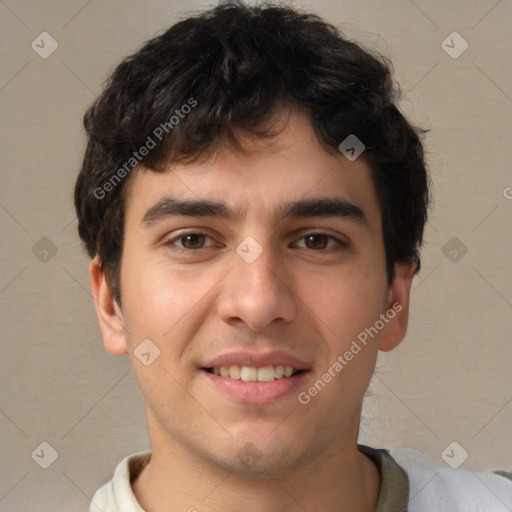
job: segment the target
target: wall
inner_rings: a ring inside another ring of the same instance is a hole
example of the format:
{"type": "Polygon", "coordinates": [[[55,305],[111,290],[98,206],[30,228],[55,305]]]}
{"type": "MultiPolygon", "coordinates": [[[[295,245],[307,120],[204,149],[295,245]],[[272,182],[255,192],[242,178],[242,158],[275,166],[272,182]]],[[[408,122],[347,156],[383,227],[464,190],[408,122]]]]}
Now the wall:
{"type": "MultiPolygon", "coordinates": [[[[206,6],[204,2],[127,1],[105,2],[83,0],[36,2],[7,0],[0,4],[0,96],[1,120],[0,255],[0,299],[3,355],[0,359],[0,417],[2,464],[0,487],[1,510],[84,511],[94,491],[111,476],[115,464],[125,455],[148,448],[142,398],[135,384],[127,357],[118,358],[105,353],[89,290],[88,261],[79,244],[71,194],[85,144],[80,118],[99,91],[107,74],[119,60],[188,11],[206,6]],[[41,33],[47,31],[59,46],[50,56],[52,41],[41,33]],[[39,466],[52,462],[53,449],[57,458],[46,470],[39,466]]],[[[463,466],[469,469],[512,468],[511,312],[512,302],[511,238],[512,190],[510,125],[512,118],[512,3],[504,1],[442,1],[314,0],[297,3],[341,27],[346,35],[391,58],[405,97],[401,108],[416,123],[431,129],[425,147],[434,185],[435,202],[427,228],[422,271],[414,280],[408,337],[395,351],[381,355],[364,411],[361,441],[378,447],[412,446],[426,453],[436,465],[445,465],[441,453],[456,440],[455,456],[469,455],[463,466]],[[465,39],[469,47],[458,56],[465,39]]]]}

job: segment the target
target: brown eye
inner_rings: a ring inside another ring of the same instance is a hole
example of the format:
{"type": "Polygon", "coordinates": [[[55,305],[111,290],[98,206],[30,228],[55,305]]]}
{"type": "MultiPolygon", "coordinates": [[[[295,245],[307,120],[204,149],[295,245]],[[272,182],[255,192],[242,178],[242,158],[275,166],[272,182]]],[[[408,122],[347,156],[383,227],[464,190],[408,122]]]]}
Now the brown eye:
{"type": "Polygon", "coordinates": [[[185,251],[190,250],[190,251],[197,250],[210,247],[214,245],[213,240],[210,236],[200,232],[185,232],[165,243],[172,249],[185,251]]]}
{"type": "Polygon", "coordinates": [[[205,235],[193,233],[194,234],[188,234],[179,238],[182,243],[183,247],[187,249],[196,249],[200,248],[204,245],[205,235]]]}
{"type": "Polygon", "coordinates": [[[313,232],[301,237],[294,245],[301,249],[307,249],[324,252],[331,252],[331,250],[342,249],[348,247],[349,244],[329,234],[320,232],[313,232]]]}
{"type": "Polygon", "coordinates": [[[306,245],[309,249],[324,249],[327,245],[330,237],[326,235],[320,234],[311,234],[313,235],[308,235],[304,238],[306,245]]]}

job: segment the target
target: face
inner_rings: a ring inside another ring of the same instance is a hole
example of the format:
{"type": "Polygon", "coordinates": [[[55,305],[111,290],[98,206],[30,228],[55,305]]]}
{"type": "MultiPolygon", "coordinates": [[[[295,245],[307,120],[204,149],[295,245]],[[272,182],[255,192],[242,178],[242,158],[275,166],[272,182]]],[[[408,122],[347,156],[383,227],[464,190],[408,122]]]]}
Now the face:
{"type": "Polygon", "coordinates": [[[91,268],[92,288],[104,311],[99,312],[106,348],[114,354],[130,353],[136,378],[146,400],[149,431],[153,449],[179,449],[225,469],[240,471],[281,471],[302,465],[337,446],[356,445],[362,400],[372,375],[378,349],[389,350],[399,343],[405,334],[411,271],[399,272],[391,288],[387,285],[384,247],[379,206],[369,167],[361,156],[353,162],[319,142],[306,115],[294,110],[289,117],[280,115],[284,130],[271,143],[245,139],[247,153],[241,154],[223,147],[206,162],[171,167],[165,172],[135,171],[127,194],[124,244],[121,271],[122,311],[112,305],[113,300],[94,261],[91,268]]]}

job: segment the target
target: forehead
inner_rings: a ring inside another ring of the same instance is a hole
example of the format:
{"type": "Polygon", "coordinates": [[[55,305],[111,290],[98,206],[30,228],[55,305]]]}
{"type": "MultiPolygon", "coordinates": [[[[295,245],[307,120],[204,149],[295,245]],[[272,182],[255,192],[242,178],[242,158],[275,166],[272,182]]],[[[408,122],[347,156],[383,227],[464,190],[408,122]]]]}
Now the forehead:
{"type": "Polygon", "coordinates": [[[136,169],[131,177],[125,205],[126,222],[142,223],[149,210],[168,197],[191,201],[208,200],[227,205],[234,220],[267,219],[271,221],[292,202],[310,198],[336,198],[357,206],[371,224],[380,225],[380,210],[370,167],[362,156],[351,162],[337,150],[322,143],[315,134],[309,117],[301,111],[293,110],[289,112],[281,112],[274,120],[274,125],[280,129],[277,136],[268,140],[241,135],[239,139],[245,151],[241,152],[222,144],[208,159],[194,163],[169,165],[167,171],[157,172],[146,169],[136,169]]]}

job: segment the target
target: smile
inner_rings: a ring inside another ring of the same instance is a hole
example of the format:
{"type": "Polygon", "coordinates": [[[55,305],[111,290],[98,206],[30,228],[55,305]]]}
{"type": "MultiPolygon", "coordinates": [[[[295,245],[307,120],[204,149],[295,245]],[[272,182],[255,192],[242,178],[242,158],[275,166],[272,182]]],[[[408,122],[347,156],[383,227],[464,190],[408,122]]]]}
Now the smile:
{"type": "Polygon", "coordinates": [[[240,380],[246,382],[271,382],[275,380],[291,377],[301,372],[301,370],[288,366],[281,365],[271,366],[270,365],[261,367],[249,366],[232,365],[230,366],[221,366],[208,368],[207,371],[217,376],[229,378],[235,380],[240,380]]]}

